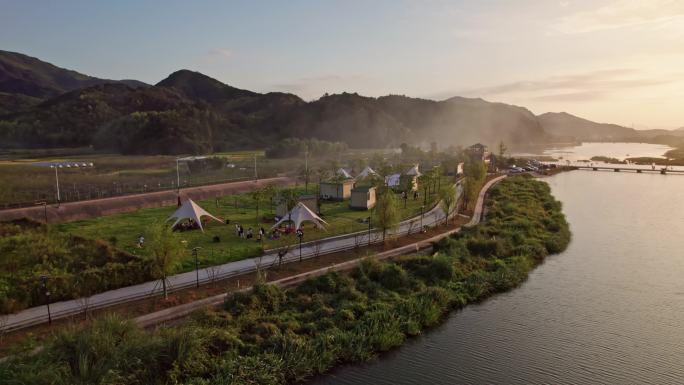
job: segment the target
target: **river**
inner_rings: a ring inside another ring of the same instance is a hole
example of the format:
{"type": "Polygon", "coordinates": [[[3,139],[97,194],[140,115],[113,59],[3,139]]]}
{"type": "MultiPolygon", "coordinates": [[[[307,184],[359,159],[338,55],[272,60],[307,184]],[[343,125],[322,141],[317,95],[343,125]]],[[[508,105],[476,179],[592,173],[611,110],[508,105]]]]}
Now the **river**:
{"type": "Polygon", "coordinates": [[[566,384],[671,384],[684,382],[684,207],[680,199],[684,196],[684,176],[674,175],[573,171],[546,178],[556,198],[562,201],[574,237],[566,252],[551,256],[529,275],[529,279],[518,288],[452,314],[438,327],[367,364],[344,366],[314,380],[313,384],[539,384],[543,383],[566,384]]]}

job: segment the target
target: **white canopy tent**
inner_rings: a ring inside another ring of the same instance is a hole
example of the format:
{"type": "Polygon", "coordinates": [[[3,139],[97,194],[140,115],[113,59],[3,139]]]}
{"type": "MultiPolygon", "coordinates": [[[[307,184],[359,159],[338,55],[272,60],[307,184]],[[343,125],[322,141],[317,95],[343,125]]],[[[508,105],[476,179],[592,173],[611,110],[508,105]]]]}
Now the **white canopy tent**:
{"type": "Polygon", "coordinates": [[[341,176],[347,179],[351,179],[353,178],[349,172],[343,168],[339,168],[336,172],[336,175],[341,176]]]}
{"type": "Polygon", "coordinates": [[[212,215],[206,211],[189,198],[166,220],[176,219],[172,226],[173,229],[177,224],[186,219],[191,219],[195,221],[198,225],[203,232],[203,228],[201,220],[202,217],[207,216],[219,222],[223,223],[223,221],[212,215]]]}
{"type": "Polygon", "coordinates": [[[301,202],[298,202],[296,206],[287,214],[276,223],[272,228],[276,227],[280,224],[287,221],[291,220],[295,225],[295,229],[299,229],[302,222],[306,221],[310,221],[320,228],[324,228],[322,224],[328,224],[305,205],[301,202]]]}
{"type": "Polygon", "coordinates": [[[367,166],[358,174],[357,178],[365,178],[372,175],[377,175],[377,174],[373,169],[368,166],[367,166]]]}

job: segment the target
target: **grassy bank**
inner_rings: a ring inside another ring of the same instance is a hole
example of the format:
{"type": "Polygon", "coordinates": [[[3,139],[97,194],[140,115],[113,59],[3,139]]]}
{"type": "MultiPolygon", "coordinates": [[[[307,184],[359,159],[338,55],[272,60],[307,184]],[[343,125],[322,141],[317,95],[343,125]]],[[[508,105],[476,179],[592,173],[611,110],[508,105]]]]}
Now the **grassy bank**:
{"type": "Polygon", "coordinates": [[[487,221],[437,245],[436,256],[411,256],[384,263],[368,260],[350,274],[331,273],[308,281],[292,290],[283,290],[267,285],[257,285],[252,293],[233,295],[222,309],[203,311],[184,324],[151,332],[140,330],[127,321],[112,317],[103,318],[92,326],[60,332],[36,355],[18,355],[0,364],[0,377],[11,383],[54,384],[273,384],[301,382],[338,364],[367,360],[379,352],[401,345],[405,339],[439,323],[447,312],[516,286],[526,278],[528,272],[548,254],[562,251],[570,240],[570,233],[559,203],[553,199],[546,184],[529,178],[513,177],[499,184],[489,195],[487,221]]]}
{"type": "MultiPolygon", "coordinates": [[[[140,234],[149,239],[149,233],[156,223],[162,222],[176,210],[176,206],[142,209],[134,212],[47,226],[33,222],[0,223],[0,315],[44,304],[45,300],[39,277],[45,275],[50,277],[48,287],[52,294],[52,301],[67,300],[153,280],[151,273],[150,248],[136,246],[140,234]]],[[[180,232],[178,236],[183,244],[184,256],[173,273],[189,271],[196,267],[191,250],[195,247],[202,247],[197,256],[201,268],[261,255],[263,250],[298,243],[296,234],[285,234],[278,240],[265,239],[263,243],[250,239],[241,238],[235,235],[234,223],[240,223],[246,229],[252,227],[256,233],[261,225],[267,230],[273,225],[274,208],[266,196],[258,200],[259,214],[257,218],[257,202],[251,194],[237,194],[213,200],[198,201],[200,205],[221,218],[231,220],[231,225],[208,221],[204,232],[197,230],[180,232]]],[[[324,230],[306,223],[304,242],[367,229],[368,225],[362,221],[369,216],[369,211],[351,210],[348,202],[323,202],[321,210],[328,224],[324,230]]],[[[408,199],[405,207],[400,203],[399,216],[403,219],[419,215],[423,199],[408,199]]],[[[429,207],[435,203],[436,193],[428,198],[429,207]]],[[[309,185],[309,192],[315,191],[315,186],[309,185]]]]}

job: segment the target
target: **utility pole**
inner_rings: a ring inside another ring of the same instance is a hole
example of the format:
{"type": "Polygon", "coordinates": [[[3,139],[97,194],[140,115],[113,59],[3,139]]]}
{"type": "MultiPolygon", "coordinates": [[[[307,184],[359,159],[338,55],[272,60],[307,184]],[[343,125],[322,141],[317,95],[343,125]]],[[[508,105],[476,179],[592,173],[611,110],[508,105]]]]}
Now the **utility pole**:
{"type": "Polygon", "coordinates": [[[194,258],[196,271],[196,288],[199,288],[199,269],[198,254],[198,250],[202,248],[200,247],[196,247],[192,249],[192,250],[194,258]]]}
{"type": "Polygon", "coordinates": [[[371,244],[371,232],[372,226],[371,222],[372,216],[372,212],[371,210],[371,214],[368,218],[368,244],[369,248],[371,244]]]}
{"type": "Polygon", "coordinates": [[[179,168],[179,158],[177,158],[176,161],[177,180],[177,190],[178,196],[180,193],[180,185],[179,168]]]}
{"type": "Polygon", "coordinates": [[[41,282],[41,287],[43,290],[44,294],[46,298],[46,303],[48,318],[49,325],[51,325],[52,321],[50,307],[50,298],[51,294],[47,286],[48,278],[48,276],[44,275],[43,274],[40,278],[41,282]]]}
{"type": "Polygon", "coordinates": [[[50,166],[52,168],[54,168],[55,172],[56,187],[57,201],[58,207],[61,200],[59,183],[58,172],[58,168],[60,168],[63,166],[55,164],[50,166]]]}
{"type": "Polygon", "coordinates": [[[299,260],[301,263],[302,259],[302,240],[304,235],[302,229],[300,228],[301,229],[297,229],[296,233],[298,238],[299,238],[299,260]]]}
{"type": "Polygon", "coordinates": [[[255,184],[258,180],[257,167],[257,155],[255,152],[254,157],[254,178],[255,184]]]}

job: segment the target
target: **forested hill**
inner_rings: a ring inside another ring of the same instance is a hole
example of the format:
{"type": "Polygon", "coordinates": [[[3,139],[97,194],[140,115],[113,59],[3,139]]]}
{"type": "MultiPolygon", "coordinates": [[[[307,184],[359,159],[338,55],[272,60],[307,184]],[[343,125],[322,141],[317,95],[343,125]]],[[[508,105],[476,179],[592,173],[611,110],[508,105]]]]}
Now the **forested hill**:
{"type": "Polygon", "coordinates": [[[69,91],[105,83],[120,82],[133,87],[148,86],[144,83],[133,80],[125,80],[117,81],[93,77],[70,70],[58,67],[33,57],[18,53],[0,50],[0,93],[8,95],[21,95],[41,99],[54,97],[69,91]]]}
{"type": "Polygon", "coordinates": [[[259,93],[230,86],[203,74],[187,70],[176,71],[152,87],[136,81],[113,81],[95,78],[58,67],[21,54],[0,51],[0,146],[29,148],[89,146],[102,150],[136,154],[201,153],[224,150],[265,147],[283,138],[311,138],[343,142],[355,148],[378,148],[395,147],[404,142],[417,144],[436,141],[443,145],[468,145],[478,141],[493,146],[503,140],[511,147],[548,141],[549,137],[541,121],[525,108],[482,100],[457,97],[440,101],[393,95],[376,98],[350,93],[326,95],[309,103],[290,93],[259,93]]]}

